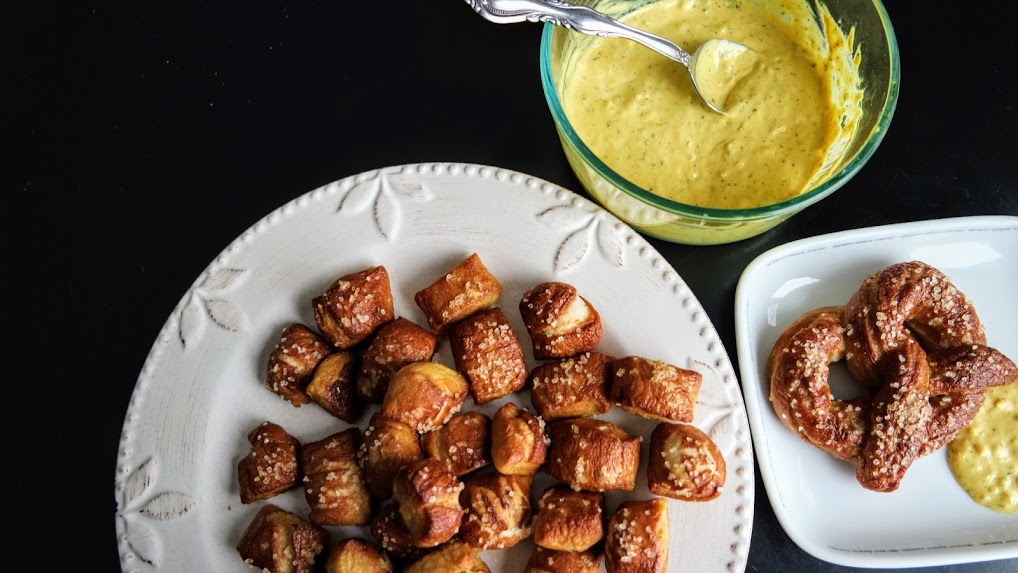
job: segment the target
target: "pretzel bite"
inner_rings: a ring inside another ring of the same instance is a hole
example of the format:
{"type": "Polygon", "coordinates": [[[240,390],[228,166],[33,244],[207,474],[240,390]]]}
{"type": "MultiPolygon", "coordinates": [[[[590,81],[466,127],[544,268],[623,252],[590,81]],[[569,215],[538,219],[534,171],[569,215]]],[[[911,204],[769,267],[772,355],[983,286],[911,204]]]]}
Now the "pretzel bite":
{"type": "Polygon", "coordinates": [[[631,500],[623,502],[609,520],[608,529],[605,545],[605,563],[607,573],[664,573],[668,570],[669,554],[669,521],[667,500],[659,497],[643,500],[631,500]]]}
{"type": "Polygon", "coordinates": [[[331,414],[340,419],[349,423],[357,421],[362,411],[362,404],[355,394],[354,385],[354,378],[356,370],[356,358],[352,352],[342,351],[330,355],[320,362],[306,390],[308,396],[331,414]]]}
{"type": "Polygon", "coordinates": [[[462,406],[468,394],[468,384],[464,377],[455,370],[437,362],[417,362],[406,365],[395,373],[391,379],[381,406],[381,413],[386,417],[398,420],[413,427],[419,434],[436,429],[446,423],[462,406]]]}
{"type": "Polygon", "coordinates": [[[360,467],[357,462],[357,452],[361,439],[360,429],[353,427],[315,442],[307,443],[301,449],[301,459],[305,474],[304,487],[305,498],[310,508],[309,520],[318,525],[366,525],[371,521],[372,501],[360,467]]]}
{"type": "Polygon", "coordinates": [[[312,402],[306,392],[306,388],[320,362],[334,351],[326,339],[303,324],[293,323],[284,328],[280,338],[270,353],[267,369],[267,382],[270,389],[297,407],[312,402]]]}
{"type": "Polygon", "coordinates": [[[463,517],[463,510],[459,502],[459,497],[465,485],[453,474],[443,462],[429,458],[411,464],[400,469],[397,473],[393,483],[393,501],[398,504],[400,517],[410,533],[415,546],[427,548],[437,546],[451,539],[459,530],[463,517]]]}
{"type": "Polygon", "coordinates": [[[405,573],[490,573],[490,569],[480,557],[477,551],[462,541],[454,540],[443,545],[436,550],[423,556],[405,570],[405,573]]]}
{"type": "Polygon", "coordinates": [[[300,442],[274,422],[264,421],[249,432],[247,437],[252,447],[250,454],[242,458],[238,464],[238,475],[241,502],[245,504],[268,499],[297,486],[303,476],[298,457],[300,442]]]}
{"type": "Polygon", "coordinates": [[[462,476],[475,470],[491,465],[492,461],[489,454],[490,420],[485,414],[475,411],[454,414],[445,425],[422,435],[421,440],[427,456],[443,461],[455,475],[462,476]]]}
{"type": "Polygon", "coordinates": [[[693,425],[661,422],[652,431],[647,469],[648,488],[651,493],[685,501],[708,501],[716,498],[721,494],[726,478],[726,466],[724,458],[715,442],[705,433],[693,425]]]}
{"type": "Polygon", "coordinates": [[[477,253],[473,253],[429,286],[417,292],[414,297],[416,303],[426,316],[432,331],[438,334],[444,334],[451,325],[477,311],[488,307],[495,303],[502,294],[503,286],[487,268],[477,253]]]}
{"type": "Polygon", "coordinates": [[[353,537],[341,540],[330,549],[328,557],[325,563],[325,573],[393,573],[394,569],[392,561],[380,547],[363,539],[353,537]]]}
{"type": "Polygon", "coordinates": [[[413,362],[431,360],[436,350],[438,337],[429,330],[403,317],[397,317],[394,321],[379,328],[362,353],[359,372],[356,381],[357,396],[364,401],[377,404],[381,404],[392,375],[404,366],[413,362]]]}
{"type": "Polygon", "coordinates": [[[533,550],[523,573],[596,573],[600,572],[601,553],[595,548],[579,552],[561,551],[551,550],[538,546],[533,550]]]}
{"type": "Polygon", "coordinates": [[[505,549],[514,546],[531,534],[531,490],[533,475],[503,475],[496,472],[474,475],[465,482],[465,488],[461,496],[461,504],[466,507],[466,514],[459,532],[460,538],[473,548],[482,550],[505,549]]]}
{"type": "Polygon", "coordinates": [[[623,490],[630,491],[634,489],[639,468],[642,438],[638,435],[632,435],[613,423],[593,418],[577,418],[556,421],[549,424],[551,442],[548,454],[547,472],[575,490],[596,491],[623,490]]]}
{"type": "Polygon", "coordinates": [[[664,421],[693,422],[696,404],[702,382],[702,375],[698,372],[677,367],[664,362],[637,356],[628,356],[611,361],[612,376],[611,395],[613,401],[626,411],[646,418],[664,421]]]}
{"type": "Polygon", "coordinates": [[[377,412],[371,417],[358,450],[357,460],[362,469],[365,481],[372,494],[378,499],[388,499],[392,493],[392,485],[395,474],[401,468],[425,457],[421,447],[418,434],[412,427],[397,420],[386,418],[377,412]]]}
{"type": "Polygon", "coordinates": [[[567,283],[551,281],[538,284],[524,294],[519,304],[519,309],[525,326],[531,338],[534,357],[539,360],[569,357],[594,350],[601,338],[603,331],[602,321],[599,313],[591,303],[579,295],[575,287],[567,283]]]}
{"type": "Polygon", "coordinates": [[[374,266],[340,277],[327,290],[312,300],[314,315],[320,331],[337,349],[344,350],[350,349],[371,336],[379,327],[394,320],[393,301],[388,270],[383,266],[374,266]]]}
{"type": "Polygon", "coordinates": [[[610,363],[614,358],[598,352],[586,352],[577,356],[543,364],[536,367],[530,372],[531,390],[531,399],[536,410],[547,421],[583,416],[594,416],[606,413],[611,409],[612,403],[610,397],[611,374],[610,363]]]}
{"type": "Polygon", "coordinates": [[[384,505],[373,519],[369,528],[370,533],[378,542],[388,556],[398,564],[402,564],[415,561],[428,552],[429,549],[416,547],[410,533],[399,514],[398,504],[391,502],[384,505]]]}
{"type": "Polygon", "coordinates": [[[491,437],[491,454],[494,466],[500,473],[508,475],[533,475],[539,470],[546,460],[548,444],[544,420],[511,402],[507,402],[495,412],[492,418],[491,437]]]}
{"type": "Polygon", "coordinates": [[[242,535],[236,547],[244,562],[265,571],[276,572],[309,573],[315,570],[315,563],[328,544],[328,532],[322,527],[304,520],[298,516],[268,502],[261,507],[242,535]]]}
{"type": "Polygon", "coordinates": [[[534,518],[533,531],[535,544],[546,549],[567,552],[582,552],[588,550],[603,539],[605,522],[605,494],[601,492],[585,491],[575,491],[565,486],[553,486],[546,489],[538,503],[538,511],[534,518]]]}
{"type": "Polygon", "coordinates": [[[453,325],[449,335],[450,345],[457,369],[467,377],[475,403],[480,405],[523,389],[527,379],[527,371],[522,347],[506,316],[500,308],[492,307],[480,310],[453,325]]]}

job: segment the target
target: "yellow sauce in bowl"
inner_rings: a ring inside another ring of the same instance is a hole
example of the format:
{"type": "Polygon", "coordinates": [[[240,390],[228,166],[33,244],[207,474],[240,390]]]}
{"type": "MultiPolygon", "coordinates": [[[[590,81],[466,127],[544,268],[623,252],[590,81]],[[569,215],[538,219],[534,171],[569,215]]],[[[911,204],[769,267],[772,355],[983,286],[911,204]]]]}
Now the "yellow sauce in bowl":
{"type": "Polygon", "coordinates": [[[698,97],[683,66],[635,42],[617,38],[596,38],[576,56],[562,85],[562,106],[581,139],[609,167],[642,188],[680,203],[712,208],[741,209],[773,204],[796,197],[831,175],[854,136],[861,113],[862,90],[859,86],[859,54],[853,50],[853,32],[844,33],[822,5],[816,18],[804,0],[775,1],[767,4],[721,0],[663,0],[646,5],[621,18],[625,23],[666,37],[691,52],[710,38],[726,38],[751,48],[739,57],[740,69],[724,106],[726,115],[711,111],[698,97]]]}
{"type": "Polygon", "coordinates": [[[948,462],[951,470],[959,484],[973,500],[984,506],[997,511],[1018,514],[1018,382],[990,389],[982,408],[973,421],[948,444],[948,462]]]}

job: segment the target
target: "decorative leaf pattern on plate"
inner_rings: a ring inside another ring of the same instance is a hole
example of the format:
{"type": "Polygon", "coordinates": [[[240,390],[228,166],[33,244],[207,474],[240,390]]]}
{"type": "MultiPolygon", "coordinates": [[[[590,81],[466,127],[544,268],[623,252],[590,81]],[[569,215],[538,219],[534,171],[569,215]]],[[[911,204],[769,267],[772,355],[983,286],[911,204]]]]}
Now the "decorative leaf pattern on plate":
{"type": "Polygon", "coordinates": [[[392,173],[382,173],[353,186],[340,201],[337,211],[352,214],[360,213],[371,206],[374,223],[380,234],[391,241],[397,237],[402,220],[403,213],[397,196],[401,196],[416,202],[430,201],[433,197],[432,193],[422,182],[404,180],[392,173]]]}
{"type": "Polygon", "coordinates": [[[556,250],[555,261],[555,271],[566,273],[580,264],[592,250],[592,245],[596,244],[604,259],[618,267],[624,266],[624,243],[620,235],[620,231],[605,212],[594,212],[574,204],[555,206],[538,213],[537,218],[548,224],[572,230],[556,250]]]}
{"type": "Polygon", "coordinates": [[[243,281],[245,271],[240,269],[226,268],[212,271],[200,285],[194,289],[187,302],[181,310],[179,318],[179,338],[185,348],[197,341],[204,332],[205,324],[204,317],[207,316],[215,324],[226,331],[237,332],[245,319],[242,311],[230,301],[220,298],[214,298],[207,293],[217,293],[226,291],[243,281]]]}
{"type": "Polygon", "coordinates": [[[156,567],[161,564],[163,553],[163,544],[156,532],[146,523],[134,516],[144,515],[157,521],[167,521],[180,518],[188,514],[197,501],[185,493],[173,491],[159,493],[151,497],[146,504],[143,499],[156,481],[158,470],[158,464],[155,458],[150,458],[131,474],[124,483],[117,517],[123,521],[125,541],[132,552],[143,562],[156,567]]]}

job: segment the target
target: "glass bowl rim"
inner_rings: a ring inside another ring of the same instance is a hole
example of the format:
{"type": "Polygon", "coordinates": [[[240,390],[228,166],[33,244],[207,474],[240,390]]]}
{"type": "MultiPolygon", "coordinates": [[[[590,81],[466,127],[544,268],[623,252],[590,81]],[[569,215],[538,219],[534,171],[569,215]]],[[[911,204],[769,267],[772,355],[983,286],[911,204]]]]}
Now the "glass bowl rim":
{"type": "MultiPolygon", "coordinates": [[[[715,221],[752,220],[766,219],[800,211],[836,191],[857,173],[873,155],[886,134],[897,104],[900,79],[900,54],[892,23],[881,0],[870,0],[870,4],[876,9],[883,27],[889,55],[888,89],[882,105],[877,123],[872,128],[866,141],[854,157],[832,176],[810,191],[781,202],[753,208],[733,209],[701,207],[671,200],[648,191],[633,183],[600,160],[579,136],[569,121],[562,106],[552,75],[551,53],[552,37],[556,28],[562,27],[550,22],[544,22],[539,50],[541,82],[545,97],[556,125],[568,142],[587,165],[617,188],[640,202],[675,215],[715,221]]],[[[563,28],[563,33],[571,31],[563,28]]]]}

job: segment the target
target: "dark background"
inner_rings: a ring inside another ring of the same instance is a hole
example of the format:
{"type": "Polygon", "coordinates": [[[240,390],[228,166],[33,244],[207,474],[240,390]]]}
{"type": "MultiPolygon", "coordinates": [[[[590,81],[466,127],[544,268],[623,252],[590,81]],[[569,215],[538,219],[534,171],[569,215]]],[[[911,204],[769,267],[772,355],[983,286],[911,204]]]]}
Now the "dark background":
{"type": "MultiPolygon", "coordinates": [[[[541,91],[538,68],[539,24],[495,25],[476,16],[462,0],[342,2],[306,1],[49,2],[6,1],[0,19],[0,82],[5,276],[8,372],[3,436],[15,455],[5,456],[7,555],[23,555],[41,568],[121,571],[115,533],[114,474],[121,426],[137,375],[168,314],[211,260],[250,225],[293,198],[328,182],[384,166],[432,161],[486,164],[523,172],[582,193],[564,158],[541,91]]],[[[1018,214],[1017,90],[1014,21],[984,2],[888,2],[903,61],[900,100],[885,141],[862,171],[839,192],[759,237],[727,246],[699,247],[653,242],[697,295],[735,361],[733,299],[743,267],[765,250],[795,239],[865,226],[963,215],[1018,214]]],[[[814,559],[793,544],[778,525],[759,479],[748,571],[850,571],[814,559]]],[[[1018,560],[928,569],[955,572],[1015,571],[1018,560]]]]}

